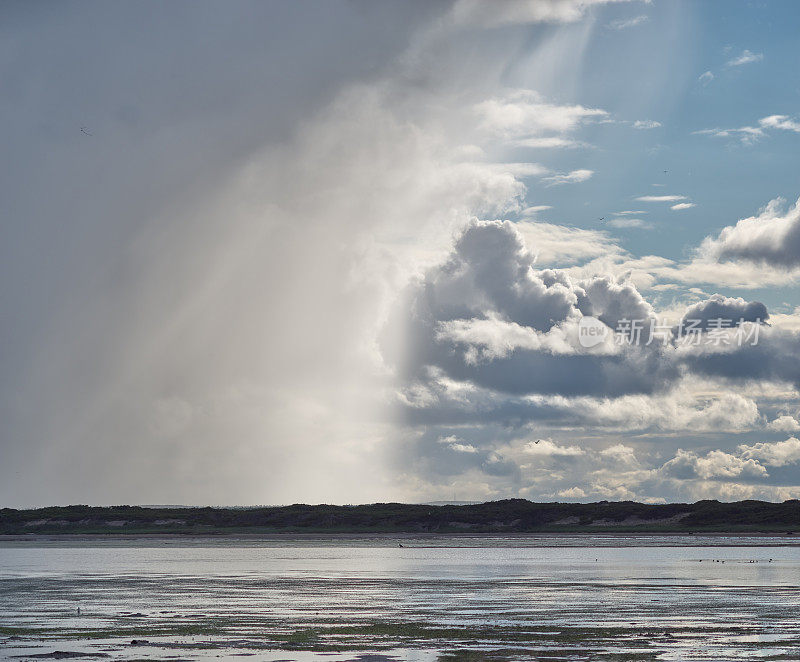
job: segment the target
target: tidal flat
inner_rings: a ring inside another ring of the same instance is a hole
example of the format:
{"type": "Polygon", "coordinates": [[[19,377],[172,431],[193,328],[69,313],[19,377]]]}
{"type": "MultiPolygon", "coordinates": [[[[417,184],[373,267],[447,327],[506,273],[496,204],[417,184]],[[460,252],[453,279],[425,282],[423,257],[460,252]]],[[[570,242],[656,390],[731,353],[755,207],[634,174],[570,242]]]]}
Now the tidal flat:
{"type": "Polygon", "coordinates": [[[209,537],[19,536],[0,540],[0,658],[13,659],[195,660],[245,657],[263,661],[356,660],[360,662],[490,660],[800,660],[800,540],[779,536],[623,536],[619,535],[419,536],[276,535],[209,537]]]}

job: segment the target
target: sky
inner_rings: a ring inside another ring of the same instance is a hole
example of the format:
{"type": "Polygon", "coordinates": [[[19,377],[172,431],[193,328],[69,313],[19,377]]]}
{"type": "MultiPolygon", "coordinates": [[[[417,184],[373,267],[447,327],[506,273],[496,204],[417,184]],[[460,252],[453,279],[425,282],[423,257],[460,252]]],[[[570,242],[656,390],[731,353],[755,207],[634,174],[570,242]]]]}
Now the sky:
{"type": "Polygon", "coordinates": [[[800,498],[800,168],[800,6],[791,0],[682,2],[669,0],[397,0],[82,2],[3,2],[0,10],[0,505],[117,504],[237,505],[526,498],[536,501],[638,500],[646,502],[800,498]]]}

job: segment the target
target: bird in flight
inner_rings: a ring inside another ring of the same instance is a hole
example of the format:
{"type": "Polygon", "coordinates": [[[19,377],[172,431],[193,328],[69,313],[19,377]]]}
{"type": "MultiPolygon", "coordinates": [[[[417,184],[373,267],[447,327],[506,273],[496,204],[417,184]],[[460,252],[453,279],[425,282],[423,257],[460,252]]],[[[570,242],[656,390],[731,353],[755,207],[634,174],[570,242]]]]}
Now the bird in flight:
{"type": "Polygon", "coordinates": [[[599,220],[602,221],[604,220],[604,217],[600,217],[599,220]]]}
{"type": "Polygon", "coordinates": [[[84,126],[80,128],[81,133],[82,133],[88,136],[92,136],[94,134],[89,133],[84,126]]]}
{"type": "Polygon", "coordinates": [[[540,443],[541,439],[537,439],[534,443],[536,444],[540,443]]]}

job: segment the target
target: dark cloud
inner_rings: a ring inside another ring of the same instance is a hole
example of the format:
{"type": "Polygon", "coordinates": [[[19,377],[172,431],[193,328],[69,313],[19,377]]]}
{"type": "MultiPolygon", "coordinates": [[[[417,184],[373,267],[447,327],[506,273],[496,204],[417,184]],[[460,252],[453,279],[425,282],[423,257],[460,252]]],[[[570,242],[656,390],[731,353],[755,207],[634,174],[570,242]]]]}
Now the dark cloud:
{"type": "Polygon", "coordinates": [[[645,300],[632,283],[628,282],[618,282],[610,277],[599,276],[588,280],[579,282],[578,299],[577,307],[583,315],[595,316],[612,329],[616,329],[621,320],[636,320],[644,322],[654,317],[652,306],[645,300]]]}
{"type": "MultiPolygon", "coordinates": [[[[307,205],[282,232],[270,232],[282,220],[279,210],[343,188],[313,174],[342,172],[352,145],[378,145],[375,136],[353,139],[342,121],[326,135],[317,117],[351,84],[373,79],[407,47],[411,35],[441,8],[431,3],[372,3],[333,0],[324,3],[194,2],[118,4],[89,0],[83,4],[7,2],[0,5],[0,118],[3,128],[3,158],[0,162],[0,306],[2,310],[0,396],[0,497],[5,505],[63,502],[249,502],[264,483],[256,456],[270,454],[277,484],[294,457],[280,448],[288,437],[320,438],[317,430],[294,433],[308,419],[305,405],[286,427],[270,435],[254,411],[288,412],[291,391],[303,394],[296,402],[325,400],[319,383],[332,357],[344,357],[346,341],[364,329],[363,316],[340,310],[368,297],[362,289],[348,300],[342,290],[353,261],[330,249],[353,239],[327,203],[325,222],[314,228],[307,205]],[[296,156],[313,141],[322,146],[310,156],[296,156]],[[314,324],[325,318],[325,347],[314,324]],[[336,166],[323,167],[327,147],[336,166]],[[237,444],[250,461],[237,459],[237,444]],[[341,138],[343,148],[323,138],[341,138]]],[[[342,394],[340,375],[354,373],[352,354],[329,381],[342,394]]],[[[351,118],[369,104],[363,93],[347,112],[351,118]]],[[[309,470],[298,459],[298,482],[309,470]]],[[[360,127],[375,128],[378,122],[361,119],[360,127]]],[[[397,150],[379,147],[397,161],[397,150]]],[[[363,202],[366,186],[353,197],[363,202]]]]}
{"type": "Polygon", "coordinates": [[[523,240],[510,221],[476,222],[461,234],[455,242],[453,252],[447,263],[429,273],[424,284],[424,299],[431,316],[438,321],[479,317],[493,313],[533,329],[546,331],[565,318],[573,311],[577,298],[568,282],[551,270],[542,275],[533,271],[534,258],[524,245],[523,240]]]}
{"type": "Polygon", "coordinates": [[[765,304],[756,301],[748,302],[741,298],[734,298],[726,297],[720,294],[716,294],[708,299],[697,303],[687,308],[679,326],[679,333],[685,333],[687,326],[697,329],[707,329],[711,320],[723,320],[725,327],[740,325],[741,322],[766,323],[770,317],[765,304]]]}
{"type": "MultiPolygon", "coordinates": [[[[653,309],[633,284],[603,275],[574,282],[563,270],[536,270],[525,245],[511,222],[473,222],[455,239],[452,255],[411,287],[393,322],[407,330],[407,351],[398,362],[402,396],[401,417],[409,426],[498,426],[519,431],[531,425],[601,429],[682,429],[698,433],[715,429],[741,430],[753,426],[760,416],[755,402],[732,393],[712,401],[683,404],[674,399],[675,390],[685,377],[694,375],[741,383],[773,381],[800,383],[800,335],[757,324],[758,334],[740,344],[717,346],[701,342],[696,345],[660,342],[612,345],[609,351],[595,352],[582,348],[571,333],[583,315],[594,315],[612,329],[624,319],[655,320],[653,309]],[[648,396],[640,402],[619,400],[631,396],[648,396]]],[[[686,309],[684,319],[699,319],[702,328],[718,317],[751,323],[770,318],[764,304],[715,295],[686,309]]],[[[673,477],[685,469],[677,459],[663,471],[673,477]]],[[[492,448],[484,439],[477,448],[492,448]]],[[[467,443],[476,439],[474,429],[467,443]]],[[[475,457],[460,462],[476,463],[475,457]]]]}
{"type": "Polygon", "coordinates": [[[744,343],[740,346],[735,345],[722,351],[705,351],[701,346],[695,351],[682,356],[681,360],[694,373],[702,376],[723,378],[732,381],[747,382],[768,381],[788,383],[800,388],[800,337],[797,333],[776,329],[762,329],[756,344],[744,343]]]}
{"type": "Polygon", "coordinates": [[[631,283],[619,283],[605,276],[574,284],[565,273],[553,270],[535,271],[530,251],[511,222],[474,222],[456,239],[452,254],[444,264],[429,271],[423,280],[412,287],[395,322],[407,329],[408,346],[400,371],[409,382],[428,380],[432,366],[450,379],[467,382],[489,390],[513,395],[540,394],[618,396],[630,393],[652,393],[662,389],[678,377],[678,368],[668,360],[659,344],[626,346],[609,353],[585,352],[570,334],[583,314],[595,315],[609,326],[609,334],[621,319],[649,319],[653,310],[631,283]],[[475,346],[485,342],[505,343],[501,353],[474,352],[475,346]],[[460,336],[441,332],[455,321],[463,322],[460,336]],[[481,338],[468,332],[475,329],[481,324],[481,338]]]}
{"type": "Polygon", "coordinates": [[[741,219],[736,225],[725,227],[715,239],[710,237],[702,244],[701,253],[720,261],[731,261],[742,260],[773,267],[792,269],[800,267],[800,200],[787,210],[783,211],[785,201],[779,198],[771,201],[757,216],[741,219]]]}

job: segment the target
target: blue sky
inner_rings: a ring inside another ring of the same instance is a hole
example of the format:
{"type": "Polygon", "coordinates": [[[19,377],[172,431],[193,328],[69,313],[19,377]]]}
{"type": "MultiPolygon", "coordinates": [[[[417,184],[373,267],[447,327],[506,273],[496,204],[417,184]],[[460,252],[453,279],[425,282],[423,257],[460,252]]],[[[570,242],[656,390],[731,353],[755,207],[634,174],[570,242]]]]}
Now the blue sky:
{"type": "MultiPolygon", "coordinates": [[[[739,140],[696,135],[697,130],[757,125],[758,119],[773,114],[795,114],[800,100],[800,73],[796,65],[798,56],[794,38],[800,18],[794,3],[656,3],[636,6],[627,3],[607,8],[587,43],[573,89],[565,94],[557,80],[547,94],[555,100],[604,109],[617,119],[633,121],[643,118],[661,123],[656,129],[633,131],[621,124],[594,124],[577,136],[594,146],[594,150],[549,154],[547,160],[563,170],[586,166],[598,173],[581,187],[581,196],[566,188],[550,189],[531,185],[529,197],[553,205],[546,218],[586,227],[601,228],[600,216],[608,218],[615,210],[644,208],[654,231],[630,230],[618,233],[624,246],[637,255],[654,253],[675,259],[682,257],[708,235],[744,216],[754,214],[765,202],[779,196],[791,201],[797,198],[797,152],[800,145],[800,135],[792,132],[773,133],[748,145],[739,140]],[[697,206],[677,213],[664,204],[640,204],[634,200],[640,195],[683,194],[697,206]],[[761,59],[735,67],[727,64],[748,50],[761,59]],[[640,17],[647,19],[622,30],[611,25],[640,17]],[[708,70],[714,76],[708,83],[698,80],[708,70]]],[[[775,306],[786,300],[786,289],[759,290],[758,296],[775,306]]],[[[525,70],[513,69],[504,80],[510,87],[526,86],[525,70]]],[[[547,25],[541,32],[560,29],[547,25]]]]}
{"type": "Polygon", "coordinates": [[[538,500],[635,499],[649,501],[800,497],[800,318],[796,284],[800,278],[800,149],[800,7],[794,2],[508,0],[236,2],[5,3],[0,10],[0,117],[2,124],[0,331],[0,504],[97,503],[252,504],[256,503],[402,501],[522,497],[538,500]],[[617,328],[626,318],[659,323],[671,334],[665,344],[617,343],[617,328]],[[759,332],[757,344],[715,346],[708,319],[744,320],[726,333],[759,332]],[[610,333],[594,348],[579,341],[588,319],[610,333]],[[699,346],[675,330],[690,318],[703,321],[699,346]]]}

